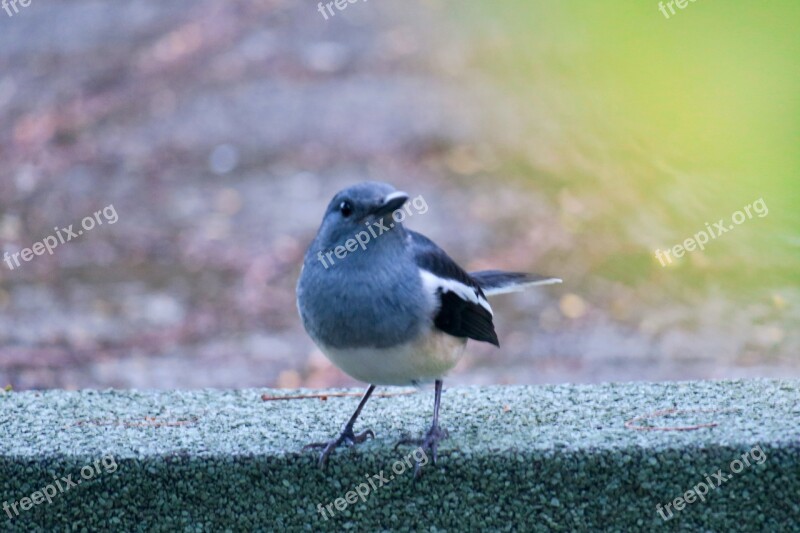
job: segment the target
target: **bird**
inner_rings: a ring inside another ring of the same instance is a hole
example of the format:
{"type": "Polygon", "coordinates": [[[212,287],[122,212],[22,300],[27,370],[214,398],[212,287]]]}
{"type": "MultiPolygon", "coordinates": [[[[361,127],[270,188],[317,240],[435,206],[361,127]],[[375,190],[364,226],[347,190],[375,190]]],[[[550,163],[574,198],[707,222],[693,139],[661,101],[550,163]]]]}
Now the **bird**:
{"type": "MultiPolygon", "coordinates": [[[[332,452],[343,444],[353,446],[376,436],[370,428],[356,434],[354,428],[359,415],[377,386],[418,386],[434,382],[434,404],[432,425],[421,439],[403,439],[396,445],[414,444],[430,452],[433,464],[437,463],[439,443],[449,435],[439,422],[443,378],[461,359],[468,339],[500,346],[493,322],[493,311],[486,297],[562,282],[562,279],[527,273],[490,270],[468,273],[429,238],[404,226],[410,196],[387,183],[366,180],[336,192],[327,206],[318,232],[306,251],[296,289],[296,304],[305,330],[324,355],[346,374],[368,385],[355,411],[332,440],[308,444],[303,450],[321,449],[317,464],[324,469],[332,452]]],[[[420,461],[415,466],[415,477],[420,475],[420,461]]]]}

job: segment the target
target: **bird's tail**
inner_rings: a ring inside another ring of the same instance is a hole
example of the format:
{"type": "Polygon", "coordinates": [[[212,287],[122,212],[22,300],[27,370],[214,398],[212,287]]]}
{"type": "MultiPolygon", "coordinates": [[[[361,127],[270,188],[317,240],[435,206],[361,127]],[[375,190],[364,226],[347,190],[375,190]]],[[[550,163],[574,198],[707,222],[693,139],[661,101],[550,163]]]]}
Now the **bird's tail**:
{"type": "Polygon", "coordinates": [[[515,272],[508,272],[496,270],[477,271],[469,274],[480,286],[486,296],[515,292],[519,292],[535,286],[562,283],[561,279],[534,274],[515,272]]]}

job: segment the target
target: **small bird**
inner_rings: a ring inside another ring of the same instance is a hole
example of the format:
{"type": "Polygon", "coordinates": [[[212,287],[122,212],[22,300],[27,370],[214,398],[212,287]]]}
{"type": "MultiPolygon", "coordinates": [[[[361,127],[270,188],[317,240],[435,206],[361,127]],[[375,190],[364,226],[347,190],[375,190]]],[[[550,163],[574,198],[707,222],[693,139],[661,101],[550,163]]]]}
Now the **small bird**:
{"type": "MultiPolygon", "coordinates": [[[[439,442],[448,435],[438,424],[443,378],[459,361],[468,339],[499,345],[487,296],[523,290],[533,286],[561,283],[560,279],[525,273],[491,270],[467,273],[430,239],[403,226],[401,216],[395,216],[409,199],[409,195],[382,182],[362,182],[338,192],[329,203],[316,237],[308,248],[297,287],[297,306],[305,329],[323,353],[338,367],[353,378],[369,384],[356,410],[335,438],[328,442],[310,444],[303,449],[322,448],[318,464],[324,468],[332,451],[342,444],[355,445],[375,436],[371,429],[355,434],[354,424],[377,385],[417,385],[433,381],[435,385],[433,423],[423,439],[403,439],[398,444],[415,444],[430,451],[435,465],[439,442]]],[[[420,474],[418,461],[415,476],[420,474]]]]}

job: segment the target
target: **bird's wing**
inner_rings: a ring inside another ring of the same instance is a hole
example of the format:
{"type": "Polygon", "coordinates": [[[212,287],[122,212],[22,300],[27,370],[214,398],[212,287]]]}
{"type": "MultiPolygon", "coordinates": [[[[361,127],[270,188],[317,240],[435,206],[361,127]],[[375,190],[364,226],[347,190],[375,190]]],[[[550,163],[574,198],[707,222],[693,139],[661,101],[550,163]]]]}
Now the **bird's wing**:
{"type": "Polygon", "coordinates": [[[439,304],[434,319],[435,327],[453,336],[487,342],[499,346],[499,342],[492,321],[492,310],[480,286],[440,248],[428,238],[418,233],[408,230],[408,243],[420,272],[424,288],[432,294],[439,304]]]}

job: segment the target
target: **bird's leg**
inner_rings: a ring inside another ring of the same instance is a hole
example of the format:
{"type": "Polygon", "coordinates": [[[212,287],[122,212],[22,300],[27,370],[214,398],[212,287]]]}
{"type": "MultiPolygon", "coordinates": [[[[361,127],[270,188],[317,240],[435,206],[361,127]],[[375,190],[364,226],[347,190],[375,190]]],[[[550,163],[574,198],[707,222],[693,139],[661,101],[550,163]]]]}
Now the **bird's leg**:
{"type": "Polygon", "coordinates": [[[304,446],[303,450],[318,448],[323,448],[318,463],[321,468],[325,467],[327,463],[329,455],[343,442],[349,445],[354,445],[366,441],[368,437],[374,438],[374,433],[370,428],[358,434],[354,434],[353,427],[355,422],[364,406],[367,402],[375,388],[375,385],[370,385],[361,399],[359,404],[356,410],[342,429],[338,437],[328,442],[318,443],[312,443],[304,446]]]}
{"type": "MultiPolygon", "coordinates": [[[[430,428],[426,434],[422,439],[403,439],[397,443],[395,447],[407,444],[413,444],[418,446],[424,450],[426,449],[430,450],[433,464],[436,464],[438,456],[438,445],[441,440],[445,439],[448,435],[447,431],[439,426],[439,412],[443,380],[435,380],[435,397],[433,422],[430,428]]],[[[425,463],[421,463],[417,459],[415,469],[415,477],[418,478],[421,473],[421,465],[427,463],[427,457],[425,463]]]]}

